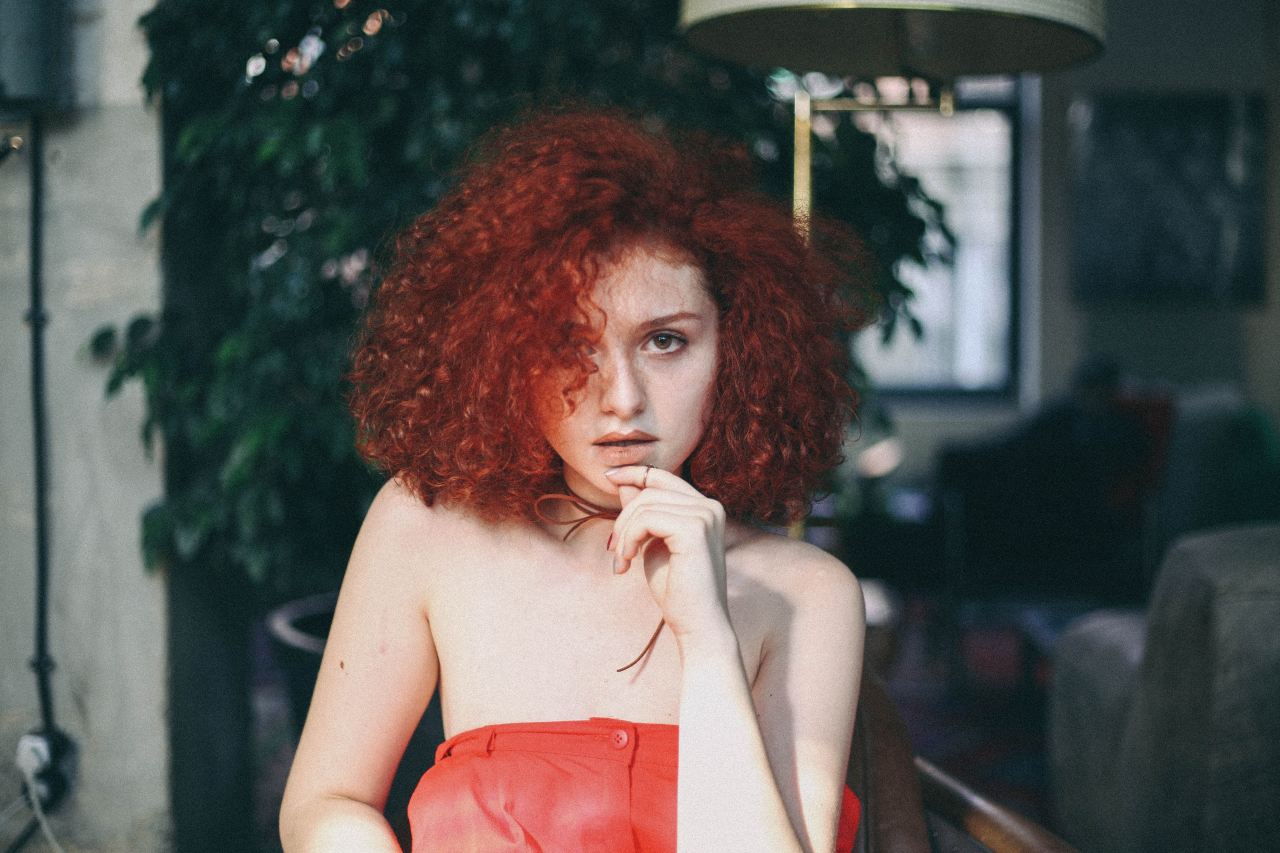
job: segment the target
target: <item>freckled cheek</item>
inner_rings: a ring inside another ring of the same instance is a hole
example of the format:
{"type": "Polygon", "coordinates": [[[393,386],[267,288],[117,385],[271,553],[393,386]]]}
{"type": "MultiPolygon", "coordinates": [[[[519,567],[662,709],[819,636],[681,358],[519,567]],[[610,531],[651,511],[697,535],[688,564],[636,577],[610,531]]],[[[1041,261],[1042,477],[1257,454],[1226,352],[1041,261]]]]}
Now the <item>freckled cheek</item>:
{"type": "Polygon", "coordinates": [[[691,415],[696,413],[699,439],[711,420],[716,382],[716,373],[714,363],[710,368],[704,367],[688,376],[682,387],[690,391],[683,404],[683,410],[691,415]]]}
{"type": "Polygon", "coordinates": [[[698,400],[698,408],[700,412],[699,437],[706,429],[711,419],[712,411],[712,403],[714,384],[708,384],[703,390],[702,394],[698,400]]]}

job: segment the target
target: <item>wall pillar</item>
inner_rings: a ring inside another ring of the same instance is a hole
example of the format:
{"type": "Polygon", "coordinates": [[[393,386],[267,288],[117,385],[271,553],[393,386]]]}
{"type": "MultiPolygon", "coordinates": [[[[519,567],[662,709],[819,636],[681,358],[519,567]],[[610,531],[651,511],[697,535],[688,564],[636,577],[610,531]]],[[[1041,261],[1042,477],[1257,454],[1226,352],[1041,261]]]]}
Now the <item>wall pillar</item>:
{"type": "MultiPolygon", "coordinates": [[[[143,412],[141,388],[134,386],[108,401],[104,394],[106,370],[89,359],[85,344],[95,328],[159,308],[161,288],[157,238],[137,232],[139,213],[161,188],[158,117],[145,107],[139,83],[147,48],[134,23],[150,2],[89,2],[70,4],[75,106],[44,117],[44,257],[46,398],[49,433],[50,652],[57,665],[51,676],[56,722],[78,745],[78,767],[70,798],[50,817],[53,831],[66,850],[127,851],[168,849],[170,836],[165,579],[144,571],[140,554],[140,513],[161,494],[161,449],[148,460],[138,439],[143,412]]],[[[0,467],[0,763],[9,768],[18,736],[40,724],[35,676],[26,665],[33,651],[35,517],[29,331],[23,319],[28,304],[30,192],[29,148],[0,164],[0,467]]],[[[14,772],[0,773],[0,805],[18,796],[14,772]]],[[[7,844],[26,819],[6,823],[0,840],[7,844]]],[[[22,116],[2,120],[8,132],[27,130],[22,116]]]]}

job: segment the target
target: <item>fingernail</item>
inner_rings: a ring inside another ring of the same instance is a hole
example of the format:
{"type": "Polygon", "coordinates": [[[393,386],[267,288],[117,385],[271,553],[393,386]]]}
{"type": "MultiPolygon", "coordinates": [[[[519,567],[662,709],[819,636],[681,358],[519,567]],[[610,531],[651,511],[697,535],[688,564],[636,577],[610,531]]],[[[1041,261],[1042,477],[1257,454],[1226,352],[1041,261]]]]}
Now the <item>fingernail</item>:
{"type": "Polygon", "coordinates": [[[615,467],[616,468],[610,468],[605,470],[604,473],[607,476],[611,476],[619,471],[619,469],[615,467]]]}
{"type": "Polygon", "coordinates": [[[611,547],[614,533],[610,533],[606,546],[606,550],[611,550],[611,547]]]}
{"type": "Polygon", "coordinates": [[[614,574],[618,574],[620,570],[621,558],[616,554],[613,559],[613,570],[614,574]]]}

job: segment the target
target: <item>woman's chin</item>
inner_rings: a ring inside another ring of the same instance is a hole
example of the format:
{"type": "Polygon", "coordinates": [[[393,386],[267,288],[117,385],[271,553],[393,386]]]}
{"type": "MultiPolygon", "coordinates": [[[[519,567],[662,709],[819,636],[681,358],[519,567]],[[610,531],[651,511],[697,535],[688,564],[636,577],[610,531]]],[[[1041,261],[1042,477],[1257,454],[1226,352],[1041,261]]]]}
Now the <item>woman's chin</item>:
{"type": "Polygon", "coordinates": [[[566,471],[565,478],[566,484],[571,491],[584,499],[603,506],[614,508],[620,507],[620,488],[606,477],[602,469],[585,477],[578,473],[566,471]]]}

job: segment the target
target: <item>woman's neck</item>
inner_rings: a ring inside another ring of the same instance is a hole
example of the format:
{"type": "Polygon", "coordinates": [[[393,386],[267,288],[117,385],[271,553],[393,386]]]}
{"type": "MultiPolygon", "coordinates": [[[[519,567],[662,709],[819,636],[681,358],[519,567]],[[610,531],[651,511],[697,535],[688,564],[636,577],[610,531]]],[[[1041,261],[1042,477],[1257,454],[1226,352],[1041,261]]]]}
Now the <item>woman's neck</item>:
{"type": "Polygon", "coordinates": [[[534,511],[538,518],[538,526],[562,542],[569,550],[592,558],[585,561],[589,564],[608,564],[607,547],[619,509],[592,501],[564,484],[562,489],[542,495],[536,501],[534,511]]]}

